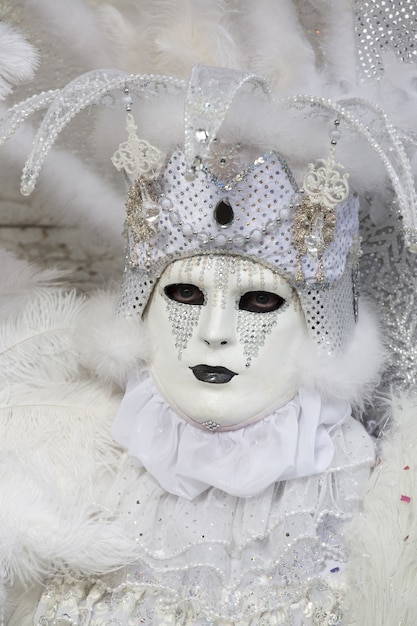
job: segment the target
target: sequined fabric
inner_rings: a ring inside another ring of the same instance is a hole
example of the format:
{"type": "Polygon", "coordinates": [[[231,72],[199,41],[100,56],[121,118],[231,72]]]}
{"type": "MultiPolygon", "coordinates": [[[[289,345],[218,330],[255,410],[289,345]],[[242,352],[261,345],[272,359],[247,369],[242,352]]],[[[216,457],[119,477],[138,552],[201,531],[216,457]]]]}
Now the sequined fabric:
{"type": "Polygon", "coordinates": [[[417,255],[410,252],[405,244],[401,228],[401,221],[396,212],[396,207],[392,206],[389,214],[383,219],[381,215],[376,225],[368,214],[362,216],[361,227],[364,234],[363,255],[360,262],[362,291],[375,303],[384,332],[384,338],[388,351],[388,361],[382,384],[383,391],[413,391],[417,377],[416,269],[417,271],[417,255]]]}
{"type": "Polygon", "coordinates": [[[378,78],[384,70],[384,53],[392,52],[403,61],[417,63],[417,44],[416,40],[417,20],[417,9],[415,0],[356,0],[354,9],[356,21],[356,29],[359,61],[363,75],[367,78],[378,78]]]}
{"type": "Polygon", "coordinates": [[[235,498],[213,488],[192,501],[169,495],[158,486],[149,474],[136,467],[128,467],[118,483],[109,490],[109,499],[116,491],[124,490],[120,504],[127,521],[127,532],[136,539],[141,556],[136,562],[111,575],[81,579],[76,577],[51,579],[46,586],[36,612],[35,626],[74,624],[78,626],[183,624],[189,626],[264,625],[273,623],[288,626],[328,626],[342,624],[342,597],[343,579],[340,572],[347,557],[343,537],[343,525],[358,509],[373,456],[366,433],[361,428],[339,430],[335,435],[336,453],[331,468],[321,476],[278,483],[254,498],[235,498]]]}

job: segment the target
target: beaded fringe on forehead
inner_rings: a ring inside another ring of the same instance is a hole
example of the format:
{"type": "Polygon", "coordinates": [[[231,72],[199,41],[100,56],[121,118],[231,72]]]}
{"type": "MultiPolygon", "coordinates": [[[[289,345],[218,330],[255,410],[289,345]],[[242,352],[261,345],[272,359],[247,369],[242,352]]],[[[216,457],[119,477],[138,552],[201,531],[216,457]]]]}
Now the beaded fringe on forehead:
{"type": "MultiPolygon", "coordinates": [[[[191,283],[198,272],[198,285],[203,291],[205,284],[205,276],[207,271],[214,274],[216,288],[214,297],[219,299],[223,308],[229,287],[229,278],[232,277],[238,289],[242,281],[241,274],[245,274],[245,288],[256,290],[265,290],[265,266],[245,258],[229,255],[218,255],[210,254],[206,255],[195,256],[180,260],[175,264],[176,278],[176,282],[182,282],[191,283]]],[[[279,274],[273,271],[271,275],[273,279],[272,289],[277,291],[279,283],[279,274]]],[[[169,280],[172,274],[173,264],[170,264],[163,273],[163,278],[169,280]]],[[[216,299],[213,304],[217,303],[216,299]]]]}

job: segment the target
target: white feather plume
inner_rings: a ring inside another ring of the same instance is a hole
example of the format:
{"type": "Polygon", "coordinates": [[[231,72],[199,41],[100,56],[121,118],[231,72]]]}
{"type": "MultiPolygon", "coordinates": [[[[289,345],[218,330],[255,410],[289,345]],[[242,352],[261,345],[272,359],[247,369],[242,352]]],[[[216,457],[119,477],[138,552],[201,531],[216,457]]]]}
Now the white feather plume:
{"type": "Polygon", "coordinates": [[[3,461],[0,472],[4,486],[0,492],[0,556],[6,564],[8,580],[12,583],[18,582],[28,584],[51,574],[51,565],[62,573],[79,572],[85,575],[109,571],[124,562],[128,563],[132,557],[132,542],[127,540],[123,523],[111,518],[94,500],[94,493],[86,480],[77,494],[69,496],[61,492],[50,476],[49,468],[25,461],[16,456],[10,456],[3,461]]]}
{"type": "Polygon", "coordinates": [[[0,247],[0,316],[4,316],[16,311],[26,301],[41,289],[48,287],[50,288],[52,284],[58,285],[64,274],[63,272],[52,269],[41,269],[23,260],[19,259],[12,253],[0,247]]]}
{"type": "Polygon", "coordinates": [[[25,81],[30,80],[33,76],[38,64],[38,54],[34,47],[25,40],[18,31],[11,26],[3,22],[0,22],[0,99],[5,98],[12,90],[12,86],[25,81]]]}
{"type": "Polygon", "coordinates": [[[184,0],[174,3],[169,0],[144,0],[123,16],[114,7],[104,6],[100,11],[102,22],[114,46],[115,53],[121,67],[129,71],[157,73],[180,76],[187,76],[192,66],[201,62],[208,65],[232,67],[237,67],[239,62],[239,54],[228,27],[229,12],[227,0],[184,0]]]}
{"type": "Polygon", "coordinates": [[[73,375],[77,368],[78,358],[73,346],[72,336],[82,305],[82,300],[76,298],[74,292],[67,293],[63,290],[48,291],[39,287],[35,296],[29,299],[23,307],[19,307],[4,316],[0,321],[0,383],[3,387],[10,381],[32,381],[34,385],[37,379],[58,380],[63,380],[73,375]]]}
{"type": "MultiPolygon", "coordinates": [[[[28,208],[29,215],[31,210],[51,218],[54,223],[70,226],[83,224],[84,228],[80,232],[80,238],[84,232],[89,241],[99,238],[107,250],[111,250],[115,253],[121,253],[123,246],[122,234],[124,219],[124,208],[123,193],[114,189],[107,179],[91,168],[79,157],[63,150],[55,149],[46,160],[37,187],[30,200],[32,206],[28,208]]],[[[5,178],[5,187],[13,185],[16,193],[19,187],[19,178],[23,164],[31,149],[34,132],[29,125],[19,131],[0,151],[0,161],[3,172],[10,174],[5,178]]]]}
{"type": "Polygon", "coordinates": [[[417,611],[417,525],[417,473],[415,452],[417,448],[417,396],[394,398],[388,413],[392,413],[392,431],[388,433],[383,443],[380,462],[375,469],[364,502],[364,511],[353,523],[348,530],[351,549],[349,568],[349,594],[350,624],[357,626],[390,626],[397,625],[412,626],[415,622],[417,611]]]}
{"type": "Polygon", "coordinates": [[[108,42],[104,33],[99,24],[96,13],[88,3],[83,0],[73,0],[69,2],[65,0],[24,0],[27,7],[47,26],[51,39],[55,38],[59,41],[67,56],[71,52],[82,66],[89,69],[108,66],[111,60],[108,54],[108,42]]]}
{"type": "Polygon", "coordinates": [[[341,93],[354,90],[358,81],[358,67],[356,46],[358,41],[354,23],[355,17],[353,10],[354,0],[339,0],[335,3],[331,0],[311,0],[317,12],[315,23],[317,29],[316,36],[317,47],[322,56],[321,63],[325,68],[326,90],[329,94],[337,90],[341,93]]]}
{"type": "Polygon", "coordinates": [[[312,47],[305,35],[303,28],[299,21],[297,11],[292,0],[258,0],[254,3],[250,0],[245,0],[238,4],[242,14],[239,32],[241,48],[246,54],[245,62],[248,68],[254,72],[267,77],[275,88],[293,92],[301,89],[303,93],[308,92],[317,81],[316,56],[312,47]]]}
{"type": "Polygon", "coordinates": [[[38,379],[35,383],[10,384],[2,389],[0,393],[1,437],[3,454],[10,451],[19,455],[24,459],[45,468],[64,494],[79,490],[81,484],[83,489],[92,489],[92,484],[88,476],[95,469],[97,480],[102,467],[110,468],[115,465],[118,457],[118,449],[110,434],[111,425],[121,397],[105,389],[104,385],[92,382],[76,380],[69,382],[42,381],[38,379]]]}

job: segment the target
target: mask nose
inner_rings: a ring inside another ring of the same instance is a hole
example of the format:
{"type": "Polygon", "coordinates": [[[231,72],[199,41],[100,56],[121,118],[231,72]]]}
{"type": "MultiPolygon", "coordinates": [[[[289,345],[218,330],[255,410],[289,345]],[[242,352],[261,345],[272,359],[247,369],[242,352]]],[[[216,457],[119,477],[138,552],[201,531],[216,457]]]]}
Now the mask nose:
{"type": "Polygon", "coordinates": [[[235,343],[236,339],[236,311],[227,307],[223,308],[219,305],[212,305],[209,303],[204,309],[201,319],[199,336],[202,342],[207,346],[213,349],[223,349],[235,343]]]}
{"type": "Polygon", "coordinates": [[[213,339],[207,340],[209,339],[204,339],[204,343],[209,346],[215,347],[224,346],[228,344],[229,342],[226,340],[219,340],[213,339]]]}

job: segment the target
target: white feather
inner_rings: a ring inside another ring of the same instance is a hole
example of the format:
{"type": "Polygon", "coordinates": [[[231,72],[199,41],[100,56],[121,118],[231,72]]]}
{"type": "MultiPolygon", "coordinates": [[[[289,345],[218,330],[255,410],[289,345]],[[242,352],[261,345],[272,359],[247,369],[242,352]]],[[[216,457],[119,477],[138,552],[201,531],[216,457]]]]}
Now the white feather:
{"type": "Polygon", "coordinates": [[[61,492],[50,477],[50,470],[12,456],[2,463],[0,474],[4,486],[0,492],[0,554],[6,565],[9,582],[31,583],[51,574],[51,565],[63,574],[67,572],[81,572],[85,575],[109,571],[124,562],[128,563],[132,557],[132,543],[125,539],[125,529],[122,522],[112,518],[94,502],[93,492],[87,489],[92,485],[85,480],[78,494],[69,497],[61,492]]]}
{"type": "Polygon", "coordinates": [[[51,573],[52,565],[62,572],[70,571],[92,573],[109,570],[129,561],[133,553],[132,540],[127,539],[124,525],[100,504],[107,496],[107,488],[116,474],[123,457],[111,438],[110,429],[120,398],[98,384],[76,381],[57,384],[44,380],[43,385],[21,384],[8,387],[0,393],[1,434],[0,493],[0,558],[5,563],[9,582],[32,583],[51,573]]]}
{"type": "Polygon", "coordinates": [[[27,6],[44,24],[49,26],[51,38],[56,38],[64,49],[67,56],[70,50],[78,58],[78,62],[87,68],[95,68],[108,67],[110,60],[108,53],[108,43],[105,35],[100,27],[95,11],[83,0],[73,0],[69,2],[65,0],[23,0],[27,6]]]}
{"type": "Polygon", "coordinates": [[[258,0],[254,2],[250,0],[245,0],[239,4],[242,14],[242,18],[240,26],[240,46],[247,54],[246,61],[247,67],[254,72],[267,77],[276,89],[283,90],[309,92],[311,86],[317,81],[316,59],[314,51],[307,38],[299,21],[296,9],[291,0],[258,0]]]}
{"type": "Polygon", "coordinates": [[[317,36],[317,44],[323,57],[321,61],[325,68],[326,78],[331,84],[326,86],[326,90],[340,89],[342,93],[355,88],[358,80],[358,67],[356,46],[357,42],[357,36],[354,23],[355,17],[353,9],[354,0],[339,0],[335,3],[331,0],[313,0],[313,4],[318,13],[315,20],[318,29],[317,36]]]}
{"type": "Polygon", "coordinates": [[[0,100],[11,93],[13,85],[29,80],[34,77],[33,76],[38,64],[38,54],[34,47],[27,42],[13,27],[3,22],[0,22],[0,100]]]}
{"type": "Polygon", "coordinates": [[[225,0],[216,0],[209,2],[202,0],[181,0],[173,4],[170,0],[146,0],[123,16],[112,7],[103,7],[100,13],[104,25],[114,45],[120,67],[129,71],[157,73],[180,76],[187,76],[192,66],[198,63],[217,66],[236,67],[239,62],[239,54],[228,28],[229,11],[225,0]]]}
{"type": "Polygon", "coordinates": [[[25,381],[35,383],[37,379],[58,380],[72,377],[77,369],[78,356],[74,349],[72,336],[82,305],[82,300],[76,298],[74,292],[67,293],[63,290],[50,290],[38,288],[36,295],[26,301],[24,306],[17,307],[0,320],[0,384],[4,387],[8,382],[25,381]]]}
{"type": "Polygon", "coordinates": [[[34,614],[34,607],[36,607],[43,590],[43,585],[39,584],[34,585],[28,590],[22,585],[15,584],[12,589],[9,589],[7,600],[3,606],[5,615],[6,622],[8,626],[33,626],[34,614]]]}
{"type": "MultiPolygon", "coordinates": [[[[90,243],[92,238],[101,240],[104,247],[116,254],[122,252],[122,233],[125,213],[123,193],[114,189],[104,177],[89,167],[81,158],[62,150],[54,150],[47,158],[35,191],[29,200],[35,213],[52,219],[54,223],[70,226],[81,225],[80,238],[84,235],[90,243]]],[[[10,180],[17,191],[19,175],[24,162],[30,151],[34,135],[33,129],[28,126],[23,128],[9,141],[2,148],[0,155],[0,162],[5,173],[5,186],[10,180]]]]}
{"type": "Polygon", "coordinates": [[[16,258],[14,254],[0,247],[0,297],[0,315],[6,315],[16,310],[19,305],[19,301],[25,301],[39,290],[53,284],[58,285],[64,274],[65,273],[52,269],[40,269],[26,261],[16,258]]]}
{"type": "Polygon", "coordinates": [[[0,391],[1,439],[3,453],[10,451],[18,453],[25,460],[35,462],[41,467],[45,467],[64,493],[71,493],[80,489],[80,484],[91,489],[89,474],[96,469],[96,480],[101,466],[112,467],[116,462],[119,450],[112,440],[110,433],[111,425],[121,397],[111,393],[98,383],[77,380],[57,382],[37,379],[34,383],[11,384],[0,391]]]}
{"type": "Polygon", "coordinates": [[[405,63],[398,59],[393,52],[386,52],[382,57],[384,68],[384,73],[380,80],[375,85],[375,92],[373,96],[390,115],[395,124],[403,128],[417,131],[417,67],[415,63],[405,63]]]}
{"type": "Polygon", "coordinates": [[[415,624],[417,612],[417,525],[417,479],[416,462],[417,440],[417,398],[403,396],[392,400],[392,430],[385,436],[381,454],[382,460],[375,470],[364,501],[364,510],[349,529],[351,556],[349,568],[349,600],[351,615],[350,624],[357,626],[389,626],[398,625],[411,626],[415,624]]]}

